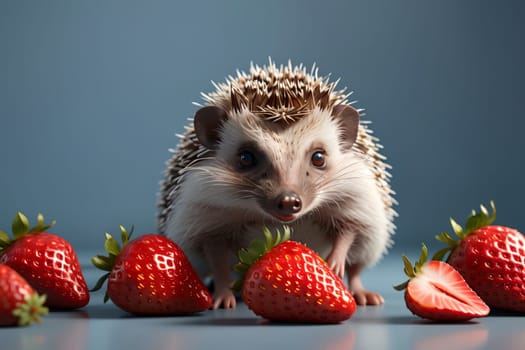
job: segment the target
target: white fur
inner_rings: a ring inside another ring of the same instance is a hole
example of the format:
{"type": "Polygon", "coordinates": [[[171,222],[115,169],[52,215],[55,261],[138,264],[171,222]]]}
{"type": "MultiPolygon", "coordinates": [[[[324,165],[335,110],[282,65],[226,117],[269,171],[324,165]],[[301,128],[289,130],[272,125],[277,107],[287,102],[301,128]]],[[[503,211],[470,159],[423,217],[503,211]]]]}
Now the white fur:
{"type": "MultiPolygon", "coordinates": [[[[231,254],[255,237],[262,237],[262,226],[280,227],[280,223],[263,210],[248,192],[238,193],[225,181],[231,173],[227,164],[232,155],[236,154],[241,143],[249,141],[254,142],[265,151],[282,176],[276,188],[304,188],[307,181],[304,174],[313,148],[321,146],[328,154],[329,169],[325,172],[314,169],[310,171],[311,176],[308,181],[316,180],[324,183],[302,210],[300,217],[289,225],[293,230],[293,239],[304,242],[326,258],[332,247],[334,234],[350,234],[350,232],[328,232],[333,221],[342,218],[353,223],[355,239],[347,254],[348,264],[371,265],[378,261],[389,246],[392,227],[391,218],[375,178],[371,160],[355,150],[343,151],[338,124],[327,111],[316,109],[309,114],[284,130],[271,132],[261,127],[262,120],[246,111],[231,115],[221,131],[221,142],[214,157],[199,162],[185,172],[174,205],[167,220],[166,234],[177,242],[187,251],[200,251],[203,243],[226,240],[232,250],[223,254],[231,254]]],[[[204,266],[193,258],[194,266],[204,266]]]]}

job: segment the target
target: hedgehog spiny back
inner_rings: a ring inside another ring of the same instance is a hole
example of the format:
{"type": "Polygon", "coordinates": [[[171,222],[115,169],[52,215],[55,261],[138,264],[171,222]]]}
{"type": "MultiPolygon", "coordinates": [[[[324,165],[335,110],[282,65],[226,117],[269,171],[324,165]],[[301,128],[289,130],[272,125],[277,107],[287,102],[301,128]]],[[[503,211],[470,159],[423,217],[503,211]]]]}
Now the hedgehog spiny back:
{"type": "MultiPolygon", "coordinates": [[[[346,89],[336,90],[337,81],[329,82],[329,76],[319,77],[318,70],[314,65],[309,74],[303,65],[293,66],[289,60],[287,66],[276,66],[270,59],[269,65],[261,67],[251,64],[249,72],[237,71],[237,77],[229,76],[224,83],[213,83],[215,91],[208,93],[201,93],[206,105],[212,105],[220,107],[228,113],[236,113],[245,109],[270,122],[280,124],[285,127],[299,120],[317,107],[324,110],[328,110],[340,104],[353,104],[347,100],[351,93],[345,93],[346,89]]],[[[201,159],[213,155],[198,140],[192,123],[185,127],[184,135],[179,135],[180,141],[175,149],[169,149],[174,155],[166,162],[167,167],[159,196],[159,208],[158,223],[160,232],[164,232],[165,223],[172,208],[186,169],[201,159]]],[[[380,189],[391,224],[389,231],[393,232],[395,227],[391,220],[396,214],[392,207],[395,203],[389,181],[390,175],[388,171],[389,167],[385,162],[385,158],[379,151],[381,147],[377,138],[373,136],[367,122],[360,120],[358,135],[352,149],[365,155],[369,161],[375,175],[377,184],[380,189]]]]}

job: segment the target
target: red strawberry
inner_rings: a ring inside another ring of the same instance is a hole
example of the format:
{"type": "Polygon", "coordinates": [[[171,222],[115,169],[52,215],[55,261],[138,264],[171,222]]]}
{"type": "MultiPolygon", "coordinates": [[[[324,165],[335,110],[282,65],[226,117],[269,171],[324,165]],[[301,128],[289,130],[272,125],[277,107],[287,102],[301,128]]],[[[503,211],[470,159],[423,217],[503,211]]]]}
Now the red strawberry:
{"type": "Polygon", "coordinates": [[[450,253],[446,261],[460,272],[468,283],[491,308],[515,311],[525,312],[525,238],[523,234],[514,229],[502,226],[492,226],[496,216],[495,204],[491,202],[492,213],[490,215],[487,209],[481,204],[479,213],[473,211],[466,221],[465,230],[451,218],[451,224],[458,240],[453,239],[446,231],[435,237],[449,246],[435,253],[434,259],[439,260],[444,259],[446,255],[450,253]]]}
{"type": "Polygon", "coordinates": [[[55,234],[44,232],[55,224],[45,225],[43,216],[39,213],[36,227],[30,228],[28,220],[20,211],[13,220],[12,229],[15,241],[11,241],[5,232],[0,232],[0,262],[11,267],[24,277],[39,293],[47,295],[46,305],[53,309],[71,309],[83,307],[89,303],[89,291],[86,283],[76,254],[69,242],[55,234]]]}
{"type": "Polygon", "coordinates": [[[120,226],[123,248],[117,242],[110,234],[106,233],[105,248],[109,256],[98,255],[92,258],[92,262],[96,267],[109,272],[100,279],[93,290],[100,289],[105,280],[108,280],[107,291],[104,301],[110,299],[120,308],[131,313],[143,315],[171,315],[195,313],[210,308],[212,301],[211,295],[197,275],[183,251],[171,239],[159,234],[149,234],[143,235],[133,241],[129,241],[130,236],[124,227],[120,226]]]}
{"type": "Polygon", "coordinates": [[[235,266],[235,270],[244,275],[233,287],[241,290],[242,298],[249,308],[258,315],[270,320],[286,322],[315,323],[337,323],[349,319],[355,311],[356,307],[355,300],[342,281],[316,253],[301,243],[289,240],[291,230],[286,226],[282,240],[278,229],[275,241],[268,229],[263,229],[267,241],[254,240],[248,248],[239,252],[239,263],[235,266]]]}
{"type": "Polygon", "coordinates": [[[396,290],[405,290],[405,301],[409,310],[416,315],[433,321],[465,321],[473,318],[486,316],[490,311],[489,307],[482,300],[469,286],[458,272],[451,266],[445,262],[433,260],[427,263],[428,250],[423,244],[422,254],[418,262],[413,266],[406,256],[403,256],[404,266],[404,271],[410,278],[407,282],[395,287],[396,290]]]}
{"type": "Polygon", "coordinates": [[[43,306],[46,298],[45,295],[41,296],[31,287],[23,277],[14,270],[6,265],[0,264],[0,326],[24,326],[32,323],[41,321],[41,315],[47,314],[48,309],[43,306]]]}

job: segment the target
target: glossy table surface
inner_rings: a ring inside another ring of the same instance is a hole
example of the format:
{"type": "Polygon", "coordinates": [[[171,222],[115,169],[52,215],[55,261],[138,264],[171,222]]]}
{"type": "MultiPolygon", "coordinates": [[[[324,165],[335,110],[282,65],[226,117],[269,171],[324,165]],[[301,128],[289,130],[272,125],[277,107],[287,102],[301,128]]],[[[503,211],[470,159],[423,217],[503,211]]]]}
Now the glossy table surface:
{"type": "MultiPolygon", "coordinates": [[[[33,349],[43,350],[124,349],[266,349],[372,349],[376,350],[393,349],[453,350],[482,349],[525,349],[525,315],[504,313],[494,313],[487,317],[460,324],[448,324],[430,323],[412,315],[405,306],[402,293],[393,290],[391,286],[404,280],[400,255],[394,252],[385,257],[378,265],[366,271],[363,278],[368,288],[381,292],[387,302],[381,306],[359,307],[351,319],[341,324],[331,325],[276,324],[257,317],[241,302],[235,310],[212,310],[191,316],[177,317],[137,317],[120,310],[110,302],[103,304],[103,292],[93,293],[89,304],[83,309],[65,312],[51,312],[41,324],[19,328],[0,328],[0,350],[33,349]]],[[[93,286],[99,273],[86,264],[84,270],[88,285],[93,286]]],[[[80,255],[81,262],[89,262],[89,254],[80,255]]]]}

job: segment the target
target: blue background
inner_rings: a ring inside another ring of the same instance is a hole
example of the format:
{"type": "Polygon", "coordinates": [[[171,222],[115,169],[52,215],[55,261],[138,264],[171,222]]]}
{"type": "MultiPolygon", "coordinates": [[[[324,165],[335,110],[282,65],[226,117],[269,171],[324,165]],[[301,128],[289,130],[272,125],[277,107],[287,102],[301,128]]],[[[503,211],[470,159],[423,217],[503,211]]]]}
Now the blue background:
{"type": "Polygon", "coordinates": [[[154,231],[158,186],[169,153],[188,118],[196,111],[192,101],[200,102],[200,92],[212,90],[211,80],[219,82],[238,68],[247,70],[250,62],[266,64],[269,56],[278,63],[316,63],[321,73],[341,77],[340,88],[347,85],[366,112],[392,166],[393,184],[399,203],[395,248],[403,251],[419,246],[421,241],[433,242],[433,235],[447,228],[450,214],[461,220],[471,209],[494,198],[498,209],[498,222],[525,230],[523,207],[524,138],[525,26],[525,2],[519,1],[222,1],[40,1],[0,0],[0,227],[9,231],[12,217],[20,209],[33,218],[39,211],[58,222],[53,231],[69,239],[76,249],[102,249],[104,231],[118,232],[118,224],[135,225],[138,233],[154,231]]]}

